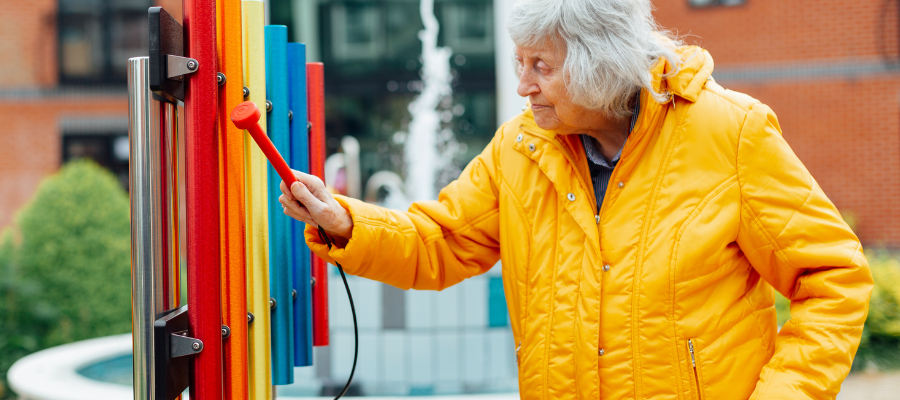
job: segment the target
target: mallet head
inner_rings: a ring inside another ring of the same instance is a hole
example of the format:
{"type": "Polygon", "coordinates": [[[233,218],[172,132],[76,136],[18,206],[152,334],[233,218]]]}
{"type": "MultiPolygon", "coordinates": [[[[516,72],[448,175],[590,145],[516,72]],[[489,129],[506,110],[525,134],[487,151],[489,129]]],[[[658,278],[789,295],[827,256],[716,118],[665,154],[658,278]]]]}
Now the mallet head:
{"type": "Polygon", "coordinates": [[[237,128],[245,130],[249,129],[257,123],[261,117],[261,113],[255,103],[251,101],[244,101],[234,108],[231,114],[231,119],[237,128]]]}

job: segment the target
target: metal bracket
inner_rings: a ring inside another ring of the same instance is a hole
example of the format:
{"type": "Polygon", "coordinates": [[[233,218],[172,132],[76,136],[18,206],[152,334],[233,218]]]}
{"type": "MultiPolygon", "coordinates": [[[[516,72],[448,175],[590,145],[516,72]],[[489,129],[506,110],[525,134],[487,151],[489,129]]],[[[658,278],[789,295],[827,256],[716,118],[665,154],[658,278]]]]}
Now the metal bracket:
{"type": "MultiPolygon", "coordinates": [[[[178,63],[173,66],[170,57],[175,56],[184,59],[184,29],[177,21],[161,7],[150,7],[148,11],[149,25],[149,73],[150,89],[157,95],[170,102],[175,103],[184,100],[185,83],[183,77],[184,73],[178,73],[178,63]],[[176,71],[171,70],[174,66],[176,71]]],[[[187,68],[187,58],[181,65],[187,68]]],[[[199,66],[194,59],[195,70],[199,66]]]]}
{"type": "Polygon", "coordinates": [[[196,72],[199,66],[199,62],[196,60],[191,58],[168,54],[166,55],[167,61],[167,79],[183,80],[183,76],[196,72]]]}
{"type": "Polygon", "coordinates": [[[188,312],[187,305],[177,309],[168,311],[154,322],[154,347],[155,373],[156,379],[154,384],[156,395],[155,400],[174,400],[190,385],[190,365],[191,357],[183,357],[199,353],[202,349],[202,341],[185,336],[185,332],[189,329],[188,312]],[[199,349],[194,349],[195,343],[199,349]]]}
{"type": "Polygon", "coordinates": [[[201,352],[203,348],[203,344],[201,340],[186,336],[187,332],[183,331],[170,334],[170,358],[174,358],[197,354],[201,352]]]}

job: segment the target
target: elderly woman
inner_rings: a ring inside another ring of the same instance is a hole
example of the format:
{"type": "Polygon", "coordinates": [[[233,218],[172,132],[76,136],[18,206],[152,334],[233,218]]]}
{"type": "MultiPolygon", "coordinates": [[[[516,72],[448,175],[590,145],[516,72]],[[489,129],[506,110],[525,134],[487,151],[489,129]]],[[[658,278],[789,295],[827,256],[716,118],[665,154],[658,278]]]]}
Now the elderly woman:
{"type": "Polygon", "coordinates": [[[486,149],[433,201],[416,202],[408,212],[394,211],[328,193],[320,181],[305,174],[280,198],[288,215],[328,231],[338,242],[330,251],[310,229],[305,236],[312,250],[328,261],[341,263],[347,272],[404,288],[440,290],[488,270],[500,258],[518,362],[520,395],[529,399],[833,399],[849,370],[866,318],[872,279],[858,239],[782,137],[776,116],[767,106],[746,95],[724,89],[713,81],[713,59],[704,49],[682,45],[657,31],[649,0],[525,0],[516,5],[508,24],[519,64],[519,95],[529,98],[530,108],[501,126],[486,149]],[[777,330],[773,288],[791,300],[792,320],[777,330]]]}

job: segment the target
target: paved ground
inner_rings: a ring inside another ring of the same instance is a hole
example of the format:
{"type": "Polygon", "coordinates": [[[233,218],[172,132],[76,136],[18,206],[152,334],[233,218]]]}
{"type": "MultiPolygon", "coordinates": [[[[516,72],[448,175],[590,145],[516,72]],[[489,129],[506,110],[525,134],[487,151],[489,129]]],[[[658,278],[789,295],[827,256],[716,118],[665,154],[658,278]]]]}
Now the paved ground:
{"type": "Polygon", "coordinates": [[[852,374],[844,381],[840,395],[836,398],[839,400],[900,400],[900,372],[892,372],[890,373],[856,373],[852,374]]]}

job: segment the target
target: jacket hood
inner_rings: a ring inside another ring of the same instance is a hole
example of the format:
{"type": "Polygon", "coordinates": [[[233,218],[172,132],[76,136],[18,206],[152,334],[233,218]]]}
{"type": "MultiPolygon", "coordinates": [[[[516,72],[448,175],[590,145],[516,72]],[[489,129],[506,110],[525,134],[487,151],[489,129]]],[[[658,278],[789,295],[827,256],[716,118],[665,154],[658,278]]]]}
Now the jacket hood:
{"type": "Polygon", "coordinates": [[[661,60],[653,70],[654,82],[659,82],[656,88],[660,93],[662,89],[667,89],[673,94],[695,103],[705,84],[711,76],[714,68],[714,62],[708,51],[697,46],[682,46],[676,50],[681,59],[680,69],[674,75],[660,78],[672,72],[673,67],[667,60],[661,60]]]}

